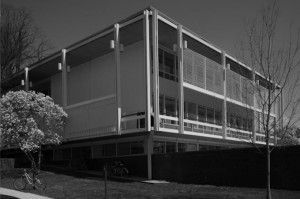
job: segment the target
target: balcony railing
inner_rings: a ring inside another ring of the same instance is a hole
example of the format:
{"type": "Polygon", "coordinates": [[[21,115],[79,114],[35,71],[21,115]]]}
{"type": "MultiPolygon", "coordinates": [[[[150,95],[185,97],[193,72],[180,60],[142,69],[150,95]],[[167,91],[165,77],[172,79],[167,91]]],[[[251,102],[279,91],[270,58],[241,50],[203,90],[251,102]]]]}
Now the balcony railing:
{"type": "Polygon", "coordinates": [[[145,114],[143,113],[137,113],[139,114],[135,114],[122,116],[121,123],[121,133],[127,133],[138,132],[145,129],[145,114]]]}
{"type": "MultiPolygon", "coordinates": [[[[185,119],[184,120],[184,130],[190,132],[199,133],[199,135],[213,136],[217,136],[221,137],[222,135],[222,126],[213,124],[205,123],[202,122],[185,119]]],[[[160,115],[160,127],[163,128],[174,130],[176,130],[176,132],[178,132],[179,126],[178,119],[177,117],[173,117],[162,115],[160,115]]]]}
{"type": "Polygon", "coordinates": [[[252,138],[252,132],[248,131],[241,130],[239,129],[227,128],[227,137],[241,140],[250,141],[252,138]]]}

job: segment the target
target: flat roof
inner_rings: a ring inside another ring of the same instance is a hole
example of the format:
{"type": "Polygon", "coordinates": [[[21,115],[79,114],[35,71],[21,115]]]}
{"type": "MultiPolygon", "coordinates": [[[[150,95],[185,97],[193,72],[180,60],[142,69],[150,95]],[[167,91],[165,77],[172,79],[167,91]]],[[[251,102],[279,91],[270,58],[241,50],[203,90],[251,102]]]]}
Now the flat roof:
{"type": "MultiPolygon", "coordinates": [[[[106,28],[99,31],[80,40],[70,45],[65,48],[68,53],[84,45],[94,41],[103,35],[112,31],[114,27],[114,24],[118,23],[121,27],[123,23],[124,24],[128,25],[128,22],[133,21],[138,17],[142,16],[146,10],[150,11],[151,16],[153,11],[157,11],[160,20],[162,20],[169,25],[177,27],[181,23],[179,23],[166,15],[162,12],[152,6],[149,6],[130,16],[111,25],[106,28]]],[[[55,60],[59,62],[61,55],[61,49],[32,64],[28,66],[29,72],[38,67],[49,64],[49,62],[53,62],[55,60]]],[[[182,25],[184,33],[186,33],[190,36],[192,36],[198,40],[199,42],[216,51],[220,53],[225,52],[216,46],[206,39],[200,36],[186,27],[182,25]]],[[[13,76],[7,79],[3,80],[1,84],[3,84],[9,87],[8,84],[12,83],[13,86],[19,82],[23,78],[20,76],[24,75],[24,70],[21,70],[13,75],[13,76]]],[[[226,57],[237,63],[239,65],[247,70],[252,71],[252,68],[241,62],[232,56],[226,53],[224,53],[226,57]]],[[[266,79],[265,77],[256,71],[255,70],[256,75],[260,76],[266,79]]],[[[38,70],[41,71],[43,70],[38,70]]]]}

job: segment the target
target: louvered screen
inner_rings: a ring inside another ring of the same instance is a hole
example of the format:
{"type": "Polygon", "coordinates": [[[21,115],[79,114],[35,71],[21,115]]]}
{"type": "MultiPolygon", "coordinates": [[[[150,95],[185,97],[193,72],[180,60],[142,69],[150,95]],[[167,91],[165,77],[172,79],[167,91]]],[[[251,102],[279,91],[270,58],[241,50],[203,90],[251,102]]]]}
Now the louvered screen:
{"type": "Polygon", "coordinates": [[[232,74],[233,86],[233,99],[238,100],[236,101],[241,101],[241,91],[240,80],[241,76],[233,72],[232,74]]]}
{"type": "Polygon", "coordinates": [[[198,86],[202,88],[205,88],[204,74],[205,66],[205,58],[201,55],[197,53],[194,53],[194,70],[195,82],[196,86],[198,86]]]}
{"type": "Polygon", "coordinates": [[[227,91],[226,90],[227,94],[227,98],[228,97],[232,99],[233,99],[233,93],[232,95],[233,91],[232,74],[233,72],[229,70],[226,70],[226,76],[227,76],[226,80],[227,86],[226,85],[227,91]]]}
{"type": "Polygon", "coordinates": [[[212,91],[214,91],[214,68],[210,60],[208,59],[206,59],[206,89],[212,91]]]}
{"type": "Polygon", "coordinates": [[[193,80],[193,53],[190,49],[186,49],[184,50],[183,63],[183,73],[184,81],[188,83],[192,84],[193,80]]]}
{"type": "Polygon", "coordinates": [[[242,94],[241,92],[242,96],[241,95],[242,99],[243,104],[244,103],[252,106],[253,104],[253,90],[252,85],[250,80],[246,78],[241,76],[241,82],[242,94]]]}
{"type": "Polygon", "coordinates": [[[221,67],[222,66],[216,63],[215,68],[215,76],[214,80],[215,80],[214,84],[215,88],[215,92],[219,94],[223,94],[224,93],[223,80],[223,68],[221,67]]]}

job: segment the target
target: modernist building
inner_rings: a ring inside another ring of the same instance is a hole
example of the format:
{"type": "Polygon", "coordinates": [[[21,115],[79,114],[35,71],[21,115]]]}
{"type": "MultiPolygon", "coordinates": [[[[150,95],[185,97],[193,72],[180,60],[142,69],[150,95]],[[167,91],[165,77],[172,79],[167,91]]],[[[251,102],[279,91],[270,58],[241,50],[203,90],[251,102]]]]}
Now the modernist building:
{"type": "MultiPolygon", "coordinates": [[[[209,148],[234,147],[248,146],[252,142],[264,145],[264,136],[261,132],[259,122],[256,118],[262,114],[251,88],[252,84],[266,85],[267,80],[261,75],[188,29],[151,6],[103,30],[57,52],[34,64],[2,83],[4,90],[28,89],[42,92],[50,96],[65,109],[69,116],[63,135],[64,141],[63,145],[52,151],[52,159],[57,160],[70,159],[82,155],[92,159],[106,157],[145,156],[148,163],[148,177],[151,178],[151,153],[166,153],[205,150],[209,148]]],[[[279,108],[273,107],[272,117],[275,121],[279,108]]]]}

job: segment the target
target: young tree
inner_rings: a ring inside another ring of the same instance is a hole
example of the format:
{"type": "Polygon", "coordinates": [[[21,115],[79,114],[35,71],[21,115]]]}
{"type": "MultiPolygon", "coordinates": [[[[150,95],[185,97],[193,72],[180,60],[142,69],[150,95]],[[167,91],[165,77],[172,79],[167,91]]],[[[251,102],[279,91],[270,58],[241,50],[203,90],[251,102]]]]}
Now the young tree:
{"type": "Polygon", "coordinates": [[[274,143],[276,139],[279,139],[285,136],[297,121],[296,113],[299,108],[299,78],[300,72],[299,68],[300,64],[300,36],[299,31],[295,33],[291,27],[289,33],[285,35],[285,39],[279,36],[277,27],[279,18],[279,7],[276,0],[264,6],[262,10],[256,18],[247,24],[246,38],[242,44],[243,53],[244,58],[249,59],[246,62],[250,63],[254,71],[259,72],[263,77],[256,76],[253,85],[252,85],[255,97],[255,102],[260,111],[255,118],[257,122],[258,130],[264,134],[266,143],[267,187],[267,198],[271,199],[270,170],[270,159],[271,151],[270,144],[274,143]],[[280,110],[279,111],[276,119],[271,116],[274,109],[280,110]],[[284,102],[281,100],[284,95],[284,102]]]}
{"type": "Polygon", "coordinates": [[[33,153],[41,149],[41,145],[58,144],[61,142],[61,134],[63,130],[64,122],[67,115],[62,108],[54,103],[52,98],[41,93],[36,93],[33,91],[25,92],[27,91],[17,91],[15,92],[9,92],[0,99],[0,104],[1,122],[0,126],[1,146],[2,148],[9,147],[19,147],[26,155],[26,156],[31,163],[33,171],[37,169],[36,162],[33,153]]]}
{"type": "Polygon", "coordinates": [[[43,58],[47,52],[51,47],[45,37],[41,32],[34,24],[30,12],[24,8],[19,8],[4,4],[2,4],[1,7],[1,60],[0,79],[4,80],[9,77],[13,74],[26,66],[35,62],[43,58]]]}

